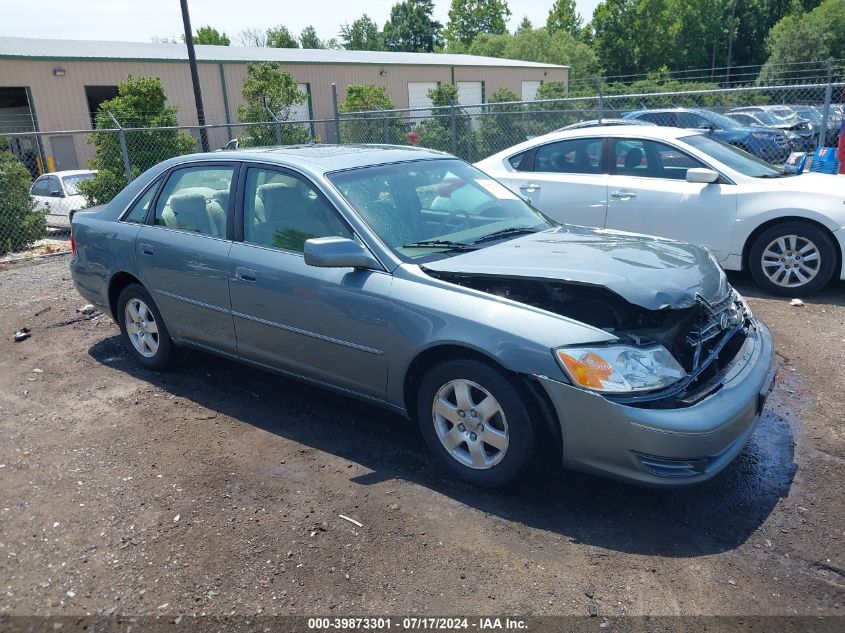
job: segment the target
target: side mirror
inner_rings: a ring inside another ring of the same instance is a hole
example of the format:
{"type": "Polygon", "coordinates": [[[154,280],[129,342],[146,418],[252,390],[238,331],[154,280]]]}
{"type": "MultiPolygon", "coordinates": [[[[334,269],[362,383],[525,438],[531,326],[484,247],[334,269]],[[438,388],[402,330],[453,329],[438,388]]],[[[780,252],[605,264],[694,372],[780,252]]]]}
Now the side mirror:
{"type": "Polygon", "coordinates": [[[362,245],[351,239],[333,236],[329,237],[314,238],[307,240],[304,245],[304,258],[307,265],[318,267],[337,268],[346,268],[377,269],[381,268],[379,263],[362,245]]]}
{"type": "Polygon", "coordinates": [[[686,173],[686,181],[692,183],[699,183],[706,184],[713,183],[719,180],[720,174],[712,169],[702,168],[689,168],[686,173]]]}
{"type": "Polygon", "coordinates": [[[50,196],[53,197],[60,198],[64,197],[64,196],[61,191],[55,190],[50,191],[50,196]]]}

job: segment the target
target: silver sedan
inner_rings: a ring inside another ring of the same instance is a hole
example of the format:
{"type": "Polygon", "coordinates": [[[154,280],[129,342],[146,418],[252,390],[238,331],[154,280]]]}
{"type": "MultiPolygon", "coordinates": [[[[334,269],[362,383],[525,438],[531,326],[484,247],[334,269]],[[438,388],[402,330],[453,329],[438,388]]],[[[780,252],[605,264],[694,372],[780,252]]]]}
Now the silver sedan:
{"type": "Polygon", "coordinates": [[[74,215],[72,274],[80,294],[113,315],[130,352],[143,367],[164,371],[180,347],[193,347],[306,381],[391,409],[415,421],[445,472],[481,486],[500,486],[528,473],[541,457],[551,454],[567,467],[649,485],[689,484],[711,478],[738,454],[753,431],[774,376],[774,348],[769,330],[757,320],[706,249],[664,239],[563,225],[550,220],[498,182],[457,158],[431,151],[396,147],[318,145],[184,156],[165,162],[140,176],[106,206],[74,215]]]}

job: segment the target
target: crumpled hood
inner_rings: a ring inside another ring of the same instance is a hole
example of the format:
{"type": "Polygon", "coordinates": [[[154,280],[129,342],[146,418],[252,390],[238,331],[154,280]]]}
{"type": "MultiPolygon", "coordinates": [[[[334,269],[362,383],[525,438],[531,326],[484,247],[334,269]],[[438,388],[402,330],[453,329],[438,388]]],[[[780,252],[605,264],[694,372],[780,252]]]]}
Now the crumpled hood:
{"type": "Polygon", "coordinates": [[[629,302],[650,310],[669,308],[681,309],[693,305],[697,296],[711,302],[721,298],[728,292],[728,283],[724,272],[705,248],[655,237],[603,229],[566,225],[557,228],[506,241],[474,251],[464,252],[442,260],[423,264],[422,268],[435,272],[486,276],[517,277],[550,280],[607,288],[629,302]]]}

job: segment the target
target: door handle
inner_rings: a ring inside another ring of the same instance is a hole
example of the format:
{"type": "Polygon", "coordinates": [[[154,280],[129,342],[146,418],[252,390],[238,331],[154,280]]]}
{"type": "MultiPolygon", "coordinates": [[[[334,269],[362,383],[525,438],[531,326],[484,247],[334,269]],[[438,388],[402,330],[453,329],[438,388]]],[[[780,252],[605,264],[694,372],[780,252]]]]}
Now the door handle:
{"type": "Polygon", "coordinates": [[[142,243],[139,245],[142,256],[143,255],[151,256],[154,255],[154,246],[150,244],[142,243]]]}
{"type": "Polygon", "coordinates": [[[611,194],[611,197],[618,199],[623,199],[637,198],[637,194],[634,192],[626,191],[616,191],[611,194]]]}
{"type": "Polygon", "coordinates": [[[532,193],[539,190],[540,186],[534,183],[529,183],[525,184],[519,185],[519,189],[528,193],[532,193]]]}
{"type": "Polygon", "coordinates": [[[235,275],[236,279],[247,282],[257,282],[257,272],[254,270],[242,267],[237,267],[235,270],[235,275]]]}

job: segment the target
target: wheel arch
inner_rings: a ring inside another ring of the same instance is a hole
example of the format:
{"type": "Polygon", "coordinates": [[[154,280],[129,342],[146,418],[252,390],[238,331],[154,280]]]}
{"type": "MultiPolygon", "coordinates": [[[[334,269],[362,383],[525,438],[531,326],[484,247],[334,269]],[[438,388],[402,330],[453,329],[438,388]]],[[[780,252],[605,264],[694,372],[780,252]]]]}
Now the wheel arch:
{"type": "Polygon", "coordinates": [[[424,374],[438,363],[454,360],[476,360],[501,371],[516,387],[526,400],[533,408],[531,417],[533,421],[542,420],[541,424],[535,424],[536,430],[548,435],[552,441],[544,443],[539,447],[554,447],[555,456],[559,458],[561,453],[562,433],[558,416],[548,395],[542,387],[529,376],[508,368],[497,358],[481,350],[455,343],[442,343],[424,349],[413,358],[405,373],[403,381],[403,397],[405,410],[411,420],[416,421],[417,399],[417,385],[424,374]]]}
{"type": "Polygon", "coordinates": [[[743,270],[748,270],[750,263],[750,253],[754,243],[761,234],[767,230],[780,224],[792,222],[797,222],[809,224],[820,230],[829,237],[834,247],[836,258],[834,267],[834,271],[841,271],[843,254],[838,241],[829,227],[815,219],[804,216],[792,215],[773,218],[764,222],[758,226],[749,234],[744,243],[742,253],[742,266],[743,270]]]}
{"type": "Polygon", "coordinates": [[[124,271],[120,271],[112,275],[109,281],[107,296],[109,309],[113,318],[117,321],[117,302],[121,292],[130,284],[135,283],[143,286],[140,280],[130,273],[124,271]]]}

